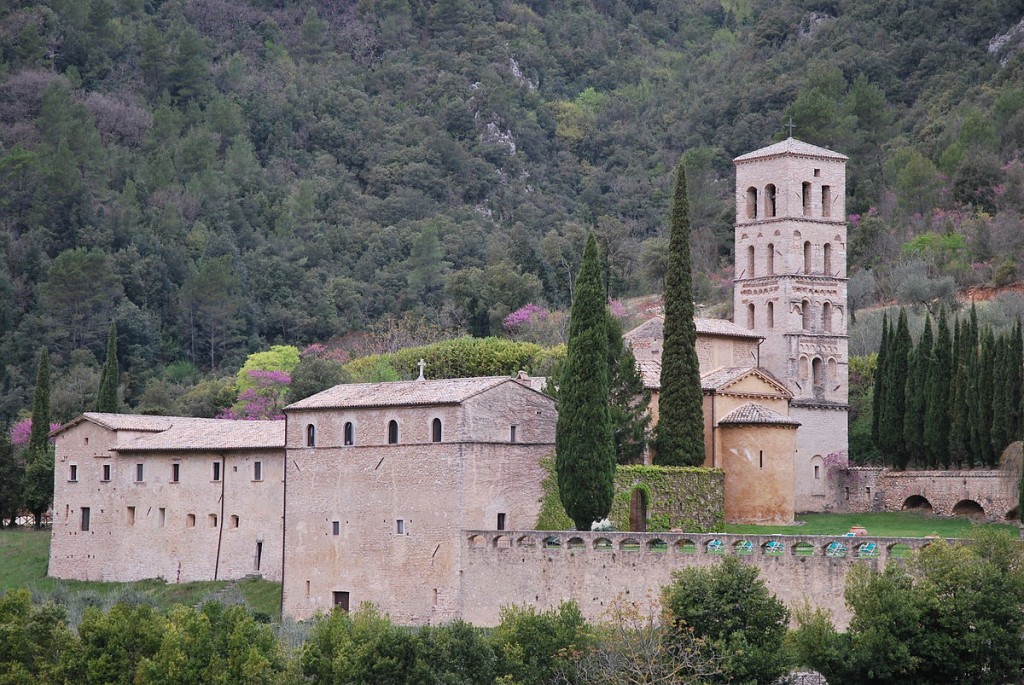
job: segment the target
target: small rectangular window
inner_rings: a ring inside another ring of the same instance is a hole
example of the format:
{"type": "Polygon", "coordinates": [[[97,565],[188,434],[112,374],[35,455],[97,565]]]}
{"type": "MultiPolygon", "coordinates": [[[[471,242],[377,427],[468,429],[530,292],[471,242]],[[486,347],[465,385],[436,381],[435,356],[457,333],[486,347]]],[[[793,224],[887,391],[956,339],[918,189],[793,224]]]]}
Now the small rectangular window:
{"type": "Polygon", "coordinates": [[[144,464],[140,463],[136,463],[135,482],[144,482],[144,464]]]}
{"type": "Polygon", "coordinates": [[[517,443],[517,425],[510,425],[510,443],[517,443]]]}
{"type": "Polygon", "coordinates": [[[135,514],[136,508],[133,506],[128,506],[126,509],[126,517],[128,526],[133,526],[135,523],[135,514]]]}
{"type": "Polygon", "coordinates": [[[348,612],[350,599],[349,596],[350,592],[337,591],[333,591],[333,604],[335,609],[341,611],[348,612]]]}
{"type": "Polygon", "coordinates": [[[340,535],[340,521],[332,521],[332,535],[336,536],[340,535]]]}
{"type": "Polygon", "coordinates": [[[81,507],[81,531],[89,531],[90,527],[90,507],[81,507]]]}
{"type": "Polygon", "coordinates": [[[814,469],[814,479],[818,480],[819,478],[820,480],[820,466],[815,464],[814,469]]]}
{"type": "Polygon", "coordinates": [[[71,464],[69,472],[69,481],[74,482],[78,480],[78,466],[75,464],[71,464]]]}
{"type": "Polygon", "coordinates": [[[209,525],[212,528],[216,528],[218,524],[218,516],[212,513],[208,515],[209,525]]]}
{"type": "Polygon", "coordinates": [[[102,481],[107,482],[111,480],[111,464],[104,464],[102,467],[102,481]]]}
{"type": "Polygon", "coordinates": [[[402,519],[396,519],[396,534],[401,535],[407,534],[406,531],[405,521],[402,519]]]}
{"type": "Polygon", "coordinates": [[[230,527],[236,530],[239,526],[240,520],[238,515],[230,515],[230,527]]]}
{"type": "Polygon", "coordinates": [[[212,481],[221,481],[221,462],[213,462],[213,466],[212,481]]]}
{"type": "Polygon", "coordinates": [[[763,450],[759,450],[759,468],[763,469],[764,467],[764,463],[763,450]]]}
{"type": "Polygon", "coordinates": [[[497,530],[505,530],[506,520],[506,513],[497,513],[497,530]]]}
{"type": "Polygon", "coordinates": [[[186,528],[194,528],[196,519],[195,514],[191,513],[186,515],[186,528]]]}
{"type": "Polygon", "coordinates": [[[262,481],[263,477],[262,470],[262,461],[255,461],[253,469],[253,480],[258,481],[262,481]]]}
{"type": "Polygon", "coordinates": [[[180,482],[180,464],[176,463],[172,463],[172,467],[171,482],[176,483],[180,482]]]}
{"type": "Polygon", "coordinates": [[[165,527],[166,521],[166,508],[159,508],[158,515],[158,527],[165,527]]]}

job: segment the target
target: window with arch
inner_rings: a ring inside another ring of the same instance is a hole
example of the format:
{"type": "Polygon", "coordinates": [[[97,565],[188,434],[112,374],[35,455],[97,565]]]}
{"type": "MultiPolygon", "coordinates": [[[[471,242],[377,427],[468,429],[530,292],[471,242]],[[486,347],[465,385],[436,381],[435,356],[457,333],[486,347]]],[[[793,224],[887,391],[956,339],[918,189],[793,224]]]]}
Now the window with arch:
{"type": "Polygon", "coordinates": [[[769,184],[765,186],[765,214],[766,218],[776,217],[776,186],[773,184],[769,184]]]}
{"type": "Polygon", "coordinates": [[[822,193],[821,192],[822,216],[828,218],[831,214],[832,204],[831,187],[827,185],[823,185],[821,189],[822,193]]]}
{"type": "Polygon", "coordinates": [[[748,246],[747,255],[747,277],[750,278],[754,277],[756,272],[755,269],[755,247],[752,245],[748,246]]]}
{"type": "Polygon", "coordinates": [[[809,300],[804,299],[801,304],[802,322],[802,328],[805,330],[810,330],[811,324],[811,306],[809,300]]]}
{"type": "Polygon", "coordinates": [[[825,243],[823,246],[823,270],[826,275],[832,275],[832,247],[830,243],[825,243]]]}
{"type": "Polygon", "coordinates": [[[837,380],[838,363],[834,357],[829,357],[827,364],[827,376],[828,380],[833,382],[837,380]]]}
{"type": "Polygon", "coordinates": [[[815,357],[812,361],[812,367],[813,385],[818,386],[824,382],[823,371],[823,362],[819,357],[815,357]]]}
{"type": "Polygon", "coordinates": [[[747,305],[747,327],[750,329],[754,329],[755,325],[755,305],[752,303],[747,305]]]}
{"type": "Polygon", "coordinates": [[[749,219],[757,219],[757,189],[754,187],[749,187],[746,192],[746,217],[749,219]]]}
{"type": "Polygon", "coordinates": [[[345,422],[343,430],[343,445],[348,446],[354,445],[354,426],[352,422],[345,422]]]}
{"type": "Polygon", "coordinates": [[[809,376],[809,359],[805,356],[801,356],[799,359],[799,365],[798,363],[799,371],[799,377],[801,381],[806,381],[809,376]]]}
{"type": "Polygon", "coordinates": [[[388,424],[388,444],[398,444],[398,424],[396,420],[390,420],[388,424]]]}
{"type": "Polygon", "coordinates": [[[316,443],[316,427],[312,424],[308,424],[306,428],[306,447],[315,447],[316,443]]]}
{"type": "Polygon", "coordinates": [[[766,271],[767,275],[774,275],[774,256],[775,248],[773,243],[769,243],[767,248],[766,271]]]}
{"type": "Polygon", "coordinates": [[[432,421],[432,442],[438,443],[442,441],[442,423],[440,418],[434,418],[432,421]]]}
{"type": "Polygon", "coordinates": [[[768,302],[766,311],[767,325],[768,328],[774,328],[774,302],[768,302]]]}
{"type": "Polygon", "coordinates": [[[810,241],[805,241],[803,245],[803,270],[804,274],[811,274],[812,252],[812,247],[810,241]]]}
{"type": "Polygon", "coordinates": [[[802,200],[803,216],[810,216],[811,212],[811,183],[807,182],[803,182],[802,187],[802,200]]]}
{"type": "Polygon", "coordinates": [[[822,307],[822,327],[824,332],[832,332],[832,308],[831,303],[825,302],[822,307]]]}

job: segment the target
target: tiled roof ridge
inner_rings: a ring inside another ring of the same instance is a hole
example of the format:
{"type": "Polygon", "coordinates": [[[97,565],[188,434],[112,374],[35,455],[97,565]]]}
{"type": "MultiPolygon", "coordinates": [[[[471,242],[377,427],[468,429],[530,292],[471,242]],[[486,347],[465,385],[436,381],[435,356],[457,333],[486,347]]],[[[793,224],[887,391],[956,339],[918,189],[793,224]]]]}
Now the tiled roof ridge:
{"type": "Polygon", "coordinates": [[[792,418],[784,416],[773,410],[757,403],[751,402],[740,406],[728,413],[719,420],[719,424],[759,424],[800,426],[800,422],[792,418]]]}
{"type": "Polygon", "coordinates": [[[734,164],[762,158],[789,154],[811,156],[845,161],[849,159],[846,155],[790,137],[784,140],[734,158],[734,164]]]}
{"type": "Polygon", "coordinates": [[[508,382],[514,382],[518,386],[535,393],[544,394],[511,376],[502,375],[436,379],[395,381],[375,383],[340,384],[287,406],[285,410],[327,409],[332,408],[433,405],[443,405],[460,404],[482,393],[508,382]],[[428,389],[428,393],[417,392],[428,389]]]}

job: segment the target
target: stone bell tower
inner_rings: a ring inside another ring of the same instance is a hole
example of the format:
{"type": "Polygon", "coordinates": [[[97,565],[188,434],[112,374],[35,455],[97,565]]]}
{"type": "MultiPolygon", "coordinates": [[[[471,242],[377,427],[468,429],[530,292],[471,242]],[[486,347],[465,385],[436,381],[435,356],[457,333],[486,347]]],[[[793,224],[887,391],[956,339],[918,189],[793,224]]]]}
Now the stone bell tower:
{"type": "Polygon", "coordinates": [[[824,456],[834,452],[845,458],[847,449],[848,369],[845,173],[847,156],[791,138],[736,158],[736,195],[734,321],[763,337],[758,364],[786,383],[794,395],[789,416],[800,421],[795,467],[797,511],[818,511],[835,506],[824,480],[824,456]]]}

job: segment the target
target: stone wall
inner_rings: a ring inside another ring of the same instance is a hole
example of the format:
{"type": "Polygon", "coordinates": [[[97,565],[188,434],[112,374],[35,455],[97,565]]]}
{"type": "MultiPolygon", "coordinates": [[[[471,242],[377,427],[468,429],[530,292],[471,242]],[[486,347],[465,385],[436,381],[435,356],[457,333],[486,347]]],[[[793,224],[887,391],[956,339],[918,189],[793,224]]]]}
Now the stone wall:
{"type": "Polygon", "coordinates": [[[648,530],[666,531],[672,529],[700,531],[714,530],[724,522],[724,473],[720,469],[640,466],[618,466],[615,475],[615,494],[609,518],[617,530],[630,530],[631,503],[634,491],[639,491],[639,496],[644,498],[646,513],[646,526],[648,530]]]}
{"type": "Polygon", "coordinates": [[[620,595],[638,603],[657,602],[661,588],[671,583],[672,571],[687,567],[716,565],[724,555],[738,555],[746,563],[756,566],[771,592],[792,609],[807,603],[830,611],[839,630],[846,629],[851,616],[842,599],[847,572],[856,564],[865,564],[880,572],[895,552],[921,548],[931,543],[929,539],[856,537],[651,533],[500,531],[470,530],[462,532],[460,617],[479,626],[497,625],[501,606],[526,603],[542,610],[554,608],[564,601],[575,600],[588,620],[601,620],[613,600],[620,595]]]}
{"type": "Polygon", "coordinates": [[[978,470],[898,471],[877,467],[854,467],[840,473],[836,480],[841,509],[848,512],[896,511],[907,509],[917,509],[944,516],[965,515],[996,521],[1015,518],[1018,505],[1018,474],[1011,470],[978,470]]]}

